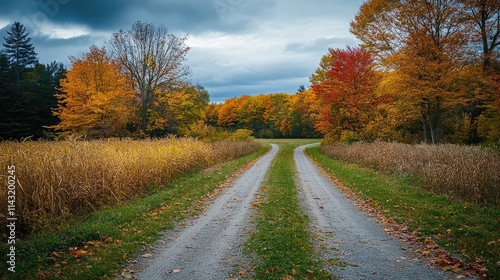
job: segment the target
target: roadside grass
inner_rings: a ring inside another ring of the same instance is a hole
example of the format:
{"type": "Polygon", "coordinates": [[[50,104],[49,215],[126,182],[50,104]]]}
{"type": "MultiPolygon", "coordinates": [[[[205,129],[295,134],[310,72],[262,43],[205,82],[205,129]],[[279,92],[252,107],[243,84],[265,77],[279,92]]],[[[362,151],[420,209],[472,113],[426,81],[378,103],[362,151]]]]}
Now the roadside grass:
{"type": "Polygon", "coordinates": [[[333,279],[333,276],[322,270],[322,262],[319,256],[314,250],[311,234],[308,229],[309,219],[301,207],[295,182],[295,173],[293,151],[296,146],[318,141],[296,140],[266,140],[266,142],[276,143],[281,147],[267,174],[267,179],[260,191],[257,201],[252,204],[257,210],[257,214],[253,219],[255,230],[246,243],[245,252],[254,260],[254,279],[333,279]]]}
{"type": "MultiPolygon", "coordinates": [[[[258,151],[214,168],[206,170],[189,172],[161,188],[149,192],[149,196],[128,201],[117,206],[109,207],[80,218],[74,218],[64,223],[58,231],[43,231],[29,236],[24,240],[16,242],[16,262],[15,273],[7,272],[7,263],[2,261],[0,267],[2,272],[0,279],[115,279],[115,275],[122,273],[122,267],[142,250],[153,250],[152,244],[161,237],[162,231],[172,229],[176,223],[185,218],[196,215],[201,211],[211,194],[230,176],[236,172],[246,163],[255,159],[268,151],[270,147],[263,147],[258,151]]],[[[4,257],[8,250],[7,244],[1,244],[1,249],[4,257]]]]}
{"type": "MultiPolygon", "coordinates": [[[[362,198],[368,201],[377,209],[400,224],[407,226],[409,230],[418,232],[422,241],[429,237],[450,253],[464,260],[467,267],[477,267],[483,265],[489,269],[488,278],[495,279],[500,279],[500,208],[496,206],[485,207],[469,202],[459,202],[444,195],[433,194],[419,187],[419,179],[414,175],[401,173],[385,174],[378,173],[370,169],[332,159],[319,152],[319,147],[311,147],[305,151],[326,170],[345,185],[353,190],[362,198]]],[[[462,268],[455,269],[460,272],[462,268]]],[[[444,269],[449,269],[445,265],[444,269]]]]}
{"type": "Polygon", "coordinates": [[[330,157],[348,162],[352,162],[382,172],[396,172],[415,173],[421,180],[421,187],[434,193],[448,195],[460,200],[488,206],[492,205],[500,206],[500,153],[489,148],[449,144],[431,145],[414,145],[392,142],[376,141],[372,143],[358,142],[347,144],[322,145],[320,151],[330,157]]]}

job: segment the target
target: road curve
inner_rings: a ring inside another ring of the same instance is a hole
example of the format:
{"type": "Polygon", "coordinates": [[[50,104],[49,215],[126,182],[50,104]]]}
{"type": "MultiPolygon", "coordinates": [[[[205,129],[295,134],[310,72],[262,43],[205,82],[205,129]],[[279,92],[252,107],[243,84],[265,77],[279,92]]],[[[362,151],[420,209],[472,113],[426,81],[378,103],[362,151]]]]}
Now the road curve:
{"type": "Polygon", "coordinates": [[[336,265],[328,265],[327,269],[339,278],[350,279],[453,279],[450,274],[428,267],[424,261],[418,261],[404,243],[396,240],[384,232],[381,224],[373,217],[353,206],[341,191],[324,178],[311,161],[304,153],[305,145],[295,149],[294,155],[301,195],[303,199],[303,204],[312,221],[314,227],[327,247],[336,249],[322,250],[323,257],[336,265]]]}
{"type": "Polygon", "coordinates": [[[151,259],[144,259],[145,269],[137,271],[136,278],[141,279],[153,280],[158,279],[223,279],[227,278],[232,269],[233,255],[237,255],[238,247],[244,239],[244,233],[242,229],[248,224],[250,212],[250,203],[254,200],[272,160],[277,155],[278,149],[277,145],[272,144],[272,148],[270,152],[260,159],[248,170],[233,182],[232,186],[228,187],[198,219],[193,220],[191,224],[175,233],[169,232],[164,238],[169,241],[155,250],[151,259]]]}

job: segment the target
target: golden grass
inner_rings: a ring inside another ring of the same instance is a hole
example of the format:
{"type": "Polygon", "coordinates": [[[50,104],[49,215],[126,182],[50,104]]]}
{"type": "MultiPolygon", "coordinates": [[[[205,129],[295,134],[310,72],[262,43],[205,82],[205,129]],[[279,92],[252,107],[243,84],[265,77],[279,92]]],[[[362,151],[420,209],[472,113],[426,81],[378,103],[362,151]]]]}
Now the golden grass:
{"type": "Polygon", "coordinates": [[[424,188],[436,193],[450,195],[459,199],[485,205],[490,204],[498,205],[500,196],[500,154],[492,150],[485,150],[478,147],[453,145],[449,144],[441,145],[412,145],[396,143],[376,142],[372,143],[354,143],[350,145],[328,145],[321,148],[322,152],[331,157],[346,161],[352,162],[384,172],[408,172],[417,174],[421,180],[424,188]]]}
{"type": "MultiPolygon", "coordinates": [[[[254,142],[242,141],[227,141],[210,144],[190,138],[170,138],[166,139],[138,141],[126,140],[73,141],[47,142],[0,142],[1,157],[0,164],[2,170],[0,180],[7,182],[7,165],[15,165],[17,178],[16,191],[16,212],[23,228],[29,230],[58,224],[70,216],[80,214],[142,195],[153,186],[158,186],[172,180],[180,175],[193,170],[203,168],[248,154],[258,149],[260,145],[254,142]]],[[[3,187],[0,192],[1,209],[7,209],[7,190],[3,187]]]]}

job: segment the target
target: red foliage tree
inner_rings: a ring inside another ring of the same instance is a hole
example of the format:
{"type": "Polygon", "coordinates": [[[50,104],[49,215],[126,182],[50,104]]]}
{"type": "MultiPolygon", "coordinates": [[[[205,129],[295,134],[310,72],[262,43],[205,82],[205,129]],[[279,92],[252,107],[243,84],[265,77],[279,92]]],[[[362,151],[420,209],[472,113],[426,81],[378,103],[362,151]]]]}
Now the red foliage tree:
{"type": "Polygon", "coordinates": [[[363,129],[370,120],[370,116],[377,104],[377,98],[375,90],[381,78],[374,69],[374,62],[373,58],[369,52],[357,47],[348,47],[345,49],[329,49],[329,56],[331,56],[330,65],[326,74],[326,79],[312,86],[313,91],[318,97],[321,103],[321,109],[316,127],[320,131],[326,135],[335,139],[340,139],[344,133],[358,137],[361,135],[363,129]]]}

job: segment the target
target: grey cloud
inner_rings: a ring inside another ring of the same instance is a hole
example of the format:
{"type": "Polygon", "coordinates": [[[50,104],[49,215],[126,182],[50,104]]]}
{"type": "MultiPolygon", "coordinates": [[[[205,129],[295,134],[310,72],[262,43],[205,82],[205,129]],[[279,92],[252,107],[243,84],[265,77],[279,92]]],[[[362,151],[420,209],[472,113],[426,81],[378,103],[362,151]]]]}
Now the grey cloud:
{"type": "Polygon", "coordinates": [[[353,38],[335,37],[333,38],[320,38],[315,40],[311,42],[296,42],[288,43],[286,47],[285,51],[294,52],[314,52],[323,51],[326,53],[329,48],[343,48],[348,45],[353,46],[357,44],[357,41],[353,38]]]}
{"type": "MultiPolygon", "coordinates": [[[[68,63],[68,56],[77,56],[88,51],[91,45],[104,46],[106,41],[110,39],[112,33],[122,29],[128,29],[137,21],[164,25],[171,32],[181,35],[188,33],[201,40],[202,45],[205,34],[219,34],[230,38],[235,35],[245,34],[244,38],[249,38],[244,52],[221,44],[205,47],[199,44],[189,52],[187,64],[193,69],[193,80],[199,83],[209,90],[213,101],[220,102],[227,98],[247,94],[255,95],[260,93],[281,92],[294,93],[300,84],[307,86],[309,77],[329,47],[343,47],[357,44],[356,39],[347,32],[349,24],[363,0],[223,0],[42,0],[18,0],[16,1],[3,1],[0,11],[0,20],[20,21],[27,26],[32,35],[33,43],[42,63],[47,63],[54,60],[68,63]],[[51,39],[36,32],[36,24],[44,20],[59,26],[73,25],[87,27],[92,33],[75,38],[65,39],[51,39]]],[[[0,31],[0,39],[6,35],[7,27],[0,31]]]]}

